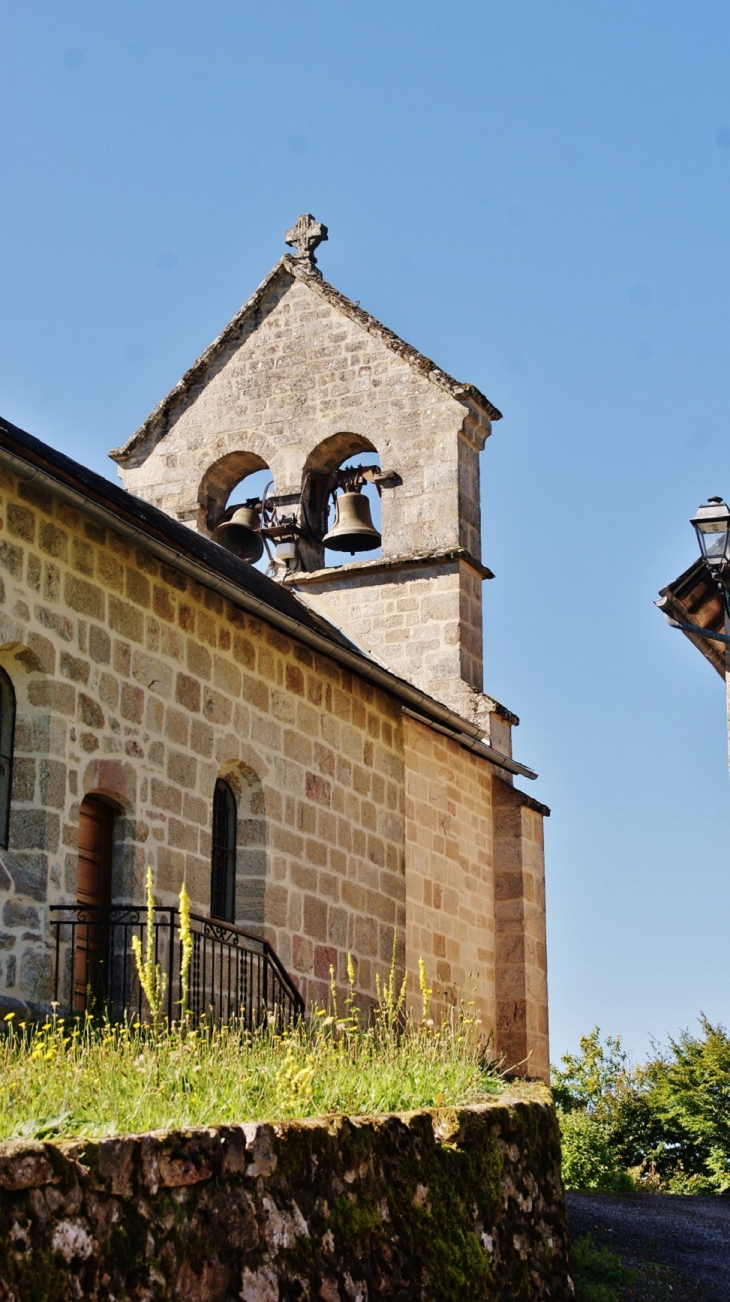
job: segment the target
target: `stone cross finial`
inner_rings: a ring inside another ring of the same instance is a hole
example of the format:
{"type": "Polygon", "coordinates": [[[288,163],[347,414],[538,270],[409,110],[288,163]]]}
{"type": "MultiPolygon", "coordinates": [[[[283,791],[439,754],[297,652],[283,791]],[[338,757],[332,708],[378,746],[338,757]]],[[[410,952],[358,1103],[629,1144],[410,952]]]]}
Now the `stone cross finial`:
{"type": "Polygon", "coordinates": [[[286,232],[285,243],[297,250],[297,257],[308,260],[311,265],[316,265],[314,251],[320,243],[328,239],[328,228],[323,224],[316,221],[312,214],[301,214],[292,228],[286,232]]]}

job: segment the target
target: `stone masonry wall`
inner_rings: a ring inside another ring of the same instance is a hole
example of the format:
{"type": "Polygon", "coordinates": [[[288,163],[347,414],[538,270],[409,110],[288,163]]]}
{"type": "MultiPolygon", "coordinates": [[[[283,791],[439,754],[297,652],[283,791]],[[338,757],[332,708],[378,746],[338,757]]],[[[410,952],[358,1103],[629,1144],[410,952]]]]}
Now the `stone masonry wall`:
{"type": "Polygon", "coordinates": [[[376,1297],[401,1302],[566,1302],[573,1297],[557,1123],[545,1091],[524,1098],[514,1094],[474,1108],[378,1117],[241,1125],[60,1144],[21,1140],[0,1144],[0,1296],[11,1302],[71,1302],[76,1299],[195,1302],[375,1302],[376,1297]]]}
{"type": "Polygon", "coordinates": [[[475,693],[482,693],[481,576],[465,561],[453,560],[389,568],[376,561],[296,575],[292,581],[326,618],[351,631],[359,644],[373,650],[394,672],[468,717],[475,693]]]}
{"type": "Polygon", "coordinates": [[[208,914],[210,901],[210,838],[212,795],[217,775],[227,774],[239,793],[240,835],[237,923],[263,929],[308,999],[326,997],[331,962],[344,982],[347,949],[355,956],[358,990],[372,996],[376,971],[388,971],[396,926],[403,944],[405,917],[404,854],[404,787],[400,709],[388,696],[278,633],[46,494],[3,473],[0,484],[0,660],[15,685],[18,708],[9,853],[0,855],[0,991],[30,1002],[53,997],[47,904],[76,901],[78,802],[89,792],[104,795],[117,808],[113,891],[116,901],[142,899],[145,866],[153,865],[159,902],[173,903],[185,876],[195,909],[208,914]],[[262,821],[266,869],[261,873],[262,821]]]}
{"type": "MultiPolygon", "coordinates": [[[[437,737],[416,720],[404,718],[404,745],[406,772],[406,946],[408,954],[424,957],[428,982],[434,991],[433,1016],[438,1020],[458,997],[473,999],[485,1034],[494,1031],[496,1023],[494,925],[494,900],[491,777],[490,768],[471,753],[445,737],[437,737]]],[[[420,998],[415,972],[409,971],[409,991],[417,1009],[420,998]]]]}
{"type": "Polygon", "coordinates": [[[543,821],[543,809],[528,796],[496,776],[492,784],[494,845],[497,1024],[497,1045],[505,1060],[505,1068],[549,1080],[549,1065],[543,821]]]}

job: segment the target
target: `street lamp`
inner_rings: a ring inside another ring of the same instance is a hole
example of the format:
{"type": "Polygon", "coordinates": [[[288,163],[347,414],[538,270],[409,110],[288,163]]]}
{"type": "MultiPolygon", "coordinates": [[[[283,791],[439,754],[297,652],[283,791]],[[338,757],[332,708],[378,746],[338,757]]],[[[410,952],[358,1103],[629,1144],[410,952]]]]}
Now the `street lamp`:
{"type": "Polygon", "coordinates": [[[728,578],[723,572],[730,566],[730,509],[721,497],[711,497],[706,504],[701,505],[690,522],[695,528],[702,556],[718,584],[727,592],[728,578]]]}
{"type": "Polygon", "coordinates": [[[670,613],[672,606],[671,596],[667,593],[656,603],[670,625],[696,637],[720,642],[730,645],[730,508],[721,497],[710,497],[707,503],[701,505],[690,522],[696,531],[702,557],[710,576],[721,592],[725,619],[725,631],[716,631],[709,628],[675,619],[670,613]]]}

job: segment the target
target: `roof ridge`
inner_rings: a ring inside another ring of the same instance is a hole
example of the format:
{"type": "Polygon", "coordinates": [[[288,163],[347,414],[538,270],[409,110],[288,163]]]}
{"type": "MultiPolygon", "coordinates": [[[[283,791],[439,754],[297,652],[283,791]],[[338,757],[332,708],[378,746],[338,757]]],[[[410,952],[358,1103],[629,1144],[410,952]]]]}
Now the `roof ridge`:
{"type": "Polygon", "coordinates": [[[472,403],[492,420],[500,419],[502,414],[476,386],[458,381],[377,319],[343,294],[323,278],[321,272],[307,261],[285,253],[224,328],[123,445],[109,451],[110,458],[123,466],[163,425],[159,438],[164,437],[169,427],[165,421],[178,402],[183,400],[203,374],[235,336],[247,318],[257,311],[268,289],[282,272],[302,282],[384,344],[427,378],[459,401],[472,403]]]}

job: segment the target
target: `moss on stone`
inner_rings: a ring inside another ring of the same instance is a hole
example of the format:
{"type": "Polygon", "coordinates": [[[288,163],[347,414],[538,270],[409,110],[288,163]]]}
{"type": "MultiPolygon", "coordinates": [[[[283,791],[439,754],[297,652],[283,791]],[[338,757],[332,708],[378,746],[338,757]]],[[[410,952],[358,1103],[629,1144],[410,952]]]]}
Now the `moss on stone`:
{"type": "Polygon", "coordinates": [[[229,1169],[223,1158],[244,1140],[241,1132],[206,1130],[162,1136],[132,1136],[78,1147],[31,1144],[21,1150],[0,1147],[0,1182],[16,1180],[17,1160],[37,1163],[39,1188],[0,1188],[0,1283],[19,1302],[70,1302],[74,1296],[173,1297],[178,1284],[209,1302],[223,1302],[239,1294],[242,1270],[275,1272],[283,1298],[318,1297],[325,1278],[336,1282],[341,1298],[352,1294],[346,1276],[367,1286],[367,1295],[398,1298],[400,1302],[511,1302],[566,1302],[571,1297],[564,1202],[560,1185],[557,1127],[545,1092],[526,1098],[516,1091],[485,1106],[373,1118],[331,1118],[258,1127],[229,1169]],[[54,1231],[61,1221],[78,1216],[91,1227],[97,1242],[90,1257],[68,1263],[51,1248],[54,1231]],[[148,1186],[150,1153],[181,1160],[181,1172],[206,1171],[204,1178],[152,1193],[148,1186]],[[130,1196],[111,1195],[109,1172],[123,1171],[130,1196]],[[32,1251],[14,1252],[13,1237],[30,1241],[32,1251]]]}

